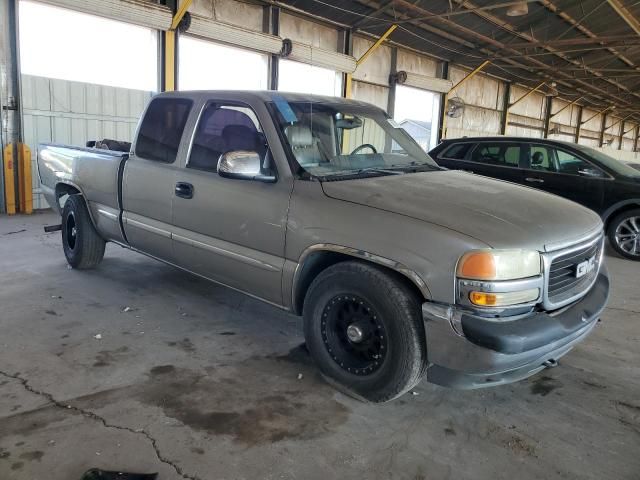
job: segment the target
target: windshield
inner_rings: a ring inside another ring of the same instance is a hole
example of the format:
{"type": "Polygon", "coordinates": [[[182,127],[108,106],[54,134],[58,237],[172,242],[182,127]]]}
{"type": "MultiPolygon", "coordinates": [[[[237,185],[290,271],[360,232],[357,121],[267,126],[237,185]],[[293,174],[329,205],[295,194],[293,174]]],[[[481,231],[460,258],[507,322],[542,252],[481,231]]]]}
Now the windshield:
{"type": "Polygon", "coordinates": [[[609,156],[602,152],[592,148],[581,145],[571,145],[575,148],[589,155],[619,175],[632,178],[640,178],[640,171],[627,164],[622,161],[617,160],[609,156]]]}
{"type": "Polygon", "coordinates": [[[279,99],[270,105],[278,125],[301,171],[322,179],[333,179],[356,176],[401,174],[412,171],[439,170],[437,165],[404,130],[398,127],[395,122],[376,109],[356,106],[340,103],[287,102],[283,99],[279,99]]]}

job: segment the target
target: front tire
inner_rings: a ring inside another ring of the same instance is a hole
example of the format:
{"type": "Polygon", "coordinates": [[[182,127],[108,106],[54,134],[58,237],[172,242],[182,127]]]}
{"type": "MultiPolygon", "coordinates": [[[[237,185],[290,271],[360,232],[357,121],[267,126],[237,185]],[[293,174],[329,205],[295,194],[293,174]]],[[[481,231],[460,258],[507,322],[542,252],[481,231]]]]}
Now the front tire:
{"type": "Polygon", "coordinates": [[[399,279],[373,265],[355,261],[337,263],[323,271],[312,283],[306,295],[303,309],[305,341],[312,357],[325,377],[350,395],[373,402],[387,402],[402,395],[419,383],[426,369],[426,342],[419,297],[415,294],[399,279]]]}
{"type": "Polygon", "coordinates": [[[611,245],[617,253],[626,258],[631,260],[640,261],[640,209],[633,209],[621,213],[612,219],[609,224],[607,234],[611,245]]]}
{"type": "Polygon", "coordinates": [[[70,195],[67,199],[64,206],[62,214],[62,240],[64,253],[68,263],[72,267],[76,269],[90,269],[96,267],[103,259],[105,248],[105,242],[99,235],[94,227],[90,217],[85,203],[83,197],[79,195],[70,195]]]}

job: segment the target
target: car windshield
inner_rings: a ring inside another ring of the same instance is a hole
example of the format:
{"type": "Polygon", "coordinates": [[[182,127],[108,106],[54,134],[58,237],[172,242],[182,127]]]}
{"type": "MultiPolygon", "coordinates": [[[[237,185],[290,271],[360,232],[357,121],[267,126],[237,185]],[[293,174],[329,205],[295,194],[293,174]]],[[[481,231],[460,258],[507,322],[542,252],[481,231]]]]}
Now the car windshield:
{"type": "Polygon", "coordinates": [[[374,175],[389,175],[428,170],[440,170],[437,165],[403,129],[377,109],[343,103],[289,102],[283,99],[277,99],[270,106],[279,127],[297,163],[301,173],[305,173],[322,180],[332,180],[374,175]]]}
{"type": "Polygon", "coordinates": [[[617,160],[602,152],[592,148],[581,145],[571,145],[575,148],[587,154],[613,171],[617,174],[626,177],[640,179],[640,171],[627,164],[622,161],[617,160]]]}

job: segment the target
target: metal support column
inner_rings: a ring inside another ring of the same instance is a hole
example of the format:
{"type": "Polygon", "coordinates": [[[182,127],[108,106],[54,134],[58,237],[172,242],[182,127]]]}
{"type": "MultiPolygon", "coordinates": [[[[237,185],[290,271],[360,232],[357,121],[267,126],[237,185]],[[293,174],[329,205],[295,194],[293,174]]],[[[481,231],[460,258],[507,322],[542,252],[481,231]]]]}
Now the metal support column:
{"type": "MultiPolygon", "coordinates": [[[[345,29],[340,37],[339,36],[339,41],[342,40],[342,52],[346,55],[353,55],[353,31],[345,29]]],[[[351,74],[343,73],[342,80],[342,96],[345,98],[350,98],[351,94],[351,74]]]]}
{"type": "Polygon", "coordinates": [[[553,97],[548,95],[545,99],[544,124],[543,122],[543,138],[548,138],[550,126],[551,113],[553,104],[553,97]]]}
{"type": "Polygon", "coordinates": [[[177,0],[172,0],[165,3],[171,7],[174,14],[170,29],[162,33],[163,43],[162,56],[163,60],[162,91],[172,91],[176,90],[178,82],[178,73],[177,69],[178,57],[178,28],[193,0],[182,0],[178,7],[177,0]]]}
{"type": "Polygon", "coordinates": [[[607,114],[605,111],[602,116],[601,126],[599,134],[599,147],[602,147],[604,142],[604,137],[606,126],[607,114]]]}
{"type": "Polygon", "coordinates": [[[621,150],[622,148],[622,144],[624,133],[625,123],[624,119],[621,123],[619,132],[618,141],[618,150],[621,150]]]}
{"type": "Polygon", "coordinates": [[[574,143],[579,144],[580,133],[582,124],[583,107],[578,105],[577,123],[574,140],[574,143]]]}
{"type": "MultiPolygon", "coordinates": [[[[441,93],[440,96],[439,115],[438,122],[437,139],[437,143],[440,143],[444,137],[445,120],[446,112],[446,102],[447,96],[445,93],[441,93]]],[[[442,61],[439,66],[439,77],[443,79],[449,79],[449,62],[445,61],[442,61]]]]}
{"type": "Polygon", "coordinates": [[[639,147],[640,133],[640,125],[637,125],[635,130],[636,130],[633,148],[634,153],[635,152],[637,152],[639,147]]]}
{"type": "Polygon", "coordinates": [[[500,124],[500,135],[506,135],[506,131],[508,126],[507,124],[508,120],[508,111],[510,99],[511,91],[511,82],[505,82],[505,88],[503,96],[503,108],[501,113],[500,124]]]}
{"type": "MultiPolygon", "coordinates": [[[[272,5],[267,5],[263,7],[263,32],[269,34],[279,36],[280,14],[280,8],[272,5]]],[[[279,55],[273,54],[268,57],[268,84],[267,88],[270,90],[278,90],[279,66],[279,55]]]]}
{"type": "Polygon", "coordinates": [[[7,211],[7,204],[16,205],[15,194],[18,190],[17,175],[14,175],[17,156],[15,147],[21,140],[20,90],[19,77],[19,66],[17,20],[18,0],[0,0],[0,72],[3,72],[0,76],[0,161],[2,165],[0,169],[0,213],[7,211]],[[4,175],[7,171],[11,171],[11,176],[4,175]],[[7,193],[11,198],[7,202],[6,195],[7,193]]]}
{"type": "MultiPolygon", "coordinates": [[[[395,113],[395,105],[397,82],[395,81],[390,81],[389,84],[388,96],[387,111],[388,115],[393,118],[395,113]]],[[[398,50],[394,46],[391,50],[390,80],[397,74],[397,56],[398,50]]]]}

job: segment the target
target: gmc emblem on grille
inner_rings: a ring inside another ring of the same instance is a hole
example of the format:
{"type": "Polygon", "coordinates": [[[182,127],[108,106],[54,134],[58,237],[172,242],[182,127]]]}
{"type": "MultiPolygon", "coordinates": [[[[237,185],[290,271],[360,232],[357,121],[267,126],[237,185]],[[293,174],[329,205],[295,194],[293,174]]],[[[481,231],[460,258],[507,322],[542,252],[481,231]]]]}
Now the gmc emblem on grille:
{"type": "Polygon", "coordinates": [[[577,279],[593,271],[596,267],[596,255],[580,263],[576,267],[576,273],[575,275],[577,279]]]}

